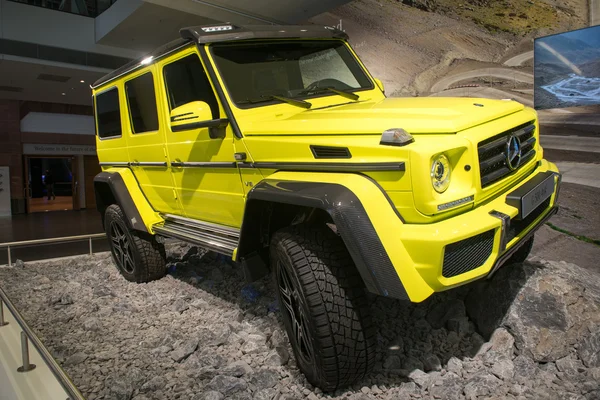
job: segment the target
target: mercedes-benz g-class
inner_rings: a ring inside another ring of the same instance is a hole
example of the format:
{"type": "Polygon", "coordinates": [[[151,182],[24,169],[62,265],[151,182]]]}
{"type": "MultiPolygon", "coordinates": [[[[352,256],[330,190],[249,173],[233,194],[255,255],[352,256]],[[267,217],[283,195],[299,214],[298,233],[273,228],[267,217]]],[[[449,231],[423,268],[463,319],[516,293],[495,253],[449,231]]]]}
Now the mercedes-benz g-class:
{"type": "Polygon", "coordinates": [[[234,26],[228,24],[181,29],[181,38],[105,76],[93,85],[98,155],[103,171],[95,178],[95,194],[115,263],[126,280],[145,282],[163,277],[166,263],[163,237],[180,239],[231,257],[241,265],[249,281],[273,274],[283,321],[299,367],[312,384],[328,392],[352,383],[368,372],[375,362],[375,331],[365,296],[366,292],[419,303],[436,293],[491,275],[501,264],[524,261],[532,247],[534,232],[555,212],[560,179],[556,166],[543,158],[536,112],[514,101],[460,98],[386,98],[382,81],[372,77],[349,44],[345,32],[322,26],[234,26]]]}

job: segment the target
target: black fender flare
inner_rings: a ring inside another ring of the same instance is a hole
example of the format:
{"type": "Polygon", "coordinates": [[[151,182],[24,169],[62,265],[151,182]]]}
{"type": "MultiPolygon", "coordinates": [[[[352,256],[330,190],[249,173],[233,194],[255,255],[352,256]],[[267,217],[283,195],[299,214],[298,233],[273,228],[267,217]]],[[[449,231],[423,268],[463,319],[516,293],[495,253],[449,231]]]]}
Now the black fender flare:
{"type": "Polygon", "coordinates": [[[148,233],[148,230],[132,197],[123,179],[119,173],[100,172],[94,179],[94,189],[96,200],[96,206],[98,211],[103,215],[107,207],[113,204],[119,205],[126,217],[126,223],[130,229],[148,233]]]}
{"type": "Polygon", "coordinates": [[[248,194],[238,251],[238,255],[241,259],[253,251],[249,237],[255,235],[247,220],[250,214],[254,212],[254,204],[264,202],[289,204],[325,210],[330,215],[356,266],[366,287],[370,292],[380,295],[398,299],[409,300],[408,295],[368,215],[359,198],[349,189],[341,184],[314,182],[309,182],[266,179],[257,184],[248,194]]]}

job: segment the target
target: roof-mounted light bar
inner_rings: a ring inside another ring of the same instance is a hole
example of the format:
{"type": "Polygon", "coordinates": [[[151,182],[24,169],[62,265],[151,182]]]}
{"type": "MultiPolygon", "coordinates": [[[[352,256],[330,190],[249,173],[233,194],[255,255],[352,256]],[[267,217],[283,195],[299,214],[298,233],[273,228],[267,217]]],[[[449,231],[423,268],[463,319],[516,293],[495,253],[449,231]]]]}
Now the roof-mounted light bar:
{"type": "Polygon", "coordinates": [[[211,26],[201,27],[202,31],[207,32],[205,33],[213,32],[217,32],[233,30],[235,28],[231,25],[220,25],[218,26],[211,26]]]}

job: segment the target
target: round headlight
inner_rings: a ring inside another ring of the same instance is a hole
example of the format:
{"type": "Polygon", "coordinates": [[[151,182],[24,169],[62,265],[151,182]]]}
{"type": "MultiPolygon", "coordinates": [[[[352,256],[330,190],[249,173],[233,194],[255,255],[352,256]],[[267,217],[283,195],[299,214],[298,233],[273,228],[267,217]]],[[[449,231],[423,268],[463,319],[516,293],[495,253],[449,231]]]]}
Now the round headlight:
{"type": "Polygon", "coordinates": [[[451,167],[448,158],[443,154],[436,157],[432,163],[431,172],[431,177],[433,188],[439,193],[443,193],[449,187],[451,176],[451,167]]]}

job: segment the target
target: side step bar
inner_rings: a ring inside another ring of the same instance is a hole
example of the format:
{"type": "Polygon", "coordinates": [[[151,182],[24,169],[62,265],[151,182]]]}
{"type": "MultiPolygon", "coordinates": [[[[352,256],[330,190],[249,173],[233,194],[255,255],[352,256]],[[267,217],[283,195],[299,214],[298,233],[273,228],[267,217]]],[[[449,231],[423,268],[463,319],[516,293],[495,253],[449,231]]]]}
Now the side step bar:
{"type": "Polygon", "coordinates": [[[240,233],[238,229],[173,215],[167,214],[162,216],[165,221],[158,225],[153,226],[154,231],[161,236],[179,239],[231,257],[238,245],[240,233]]]}

